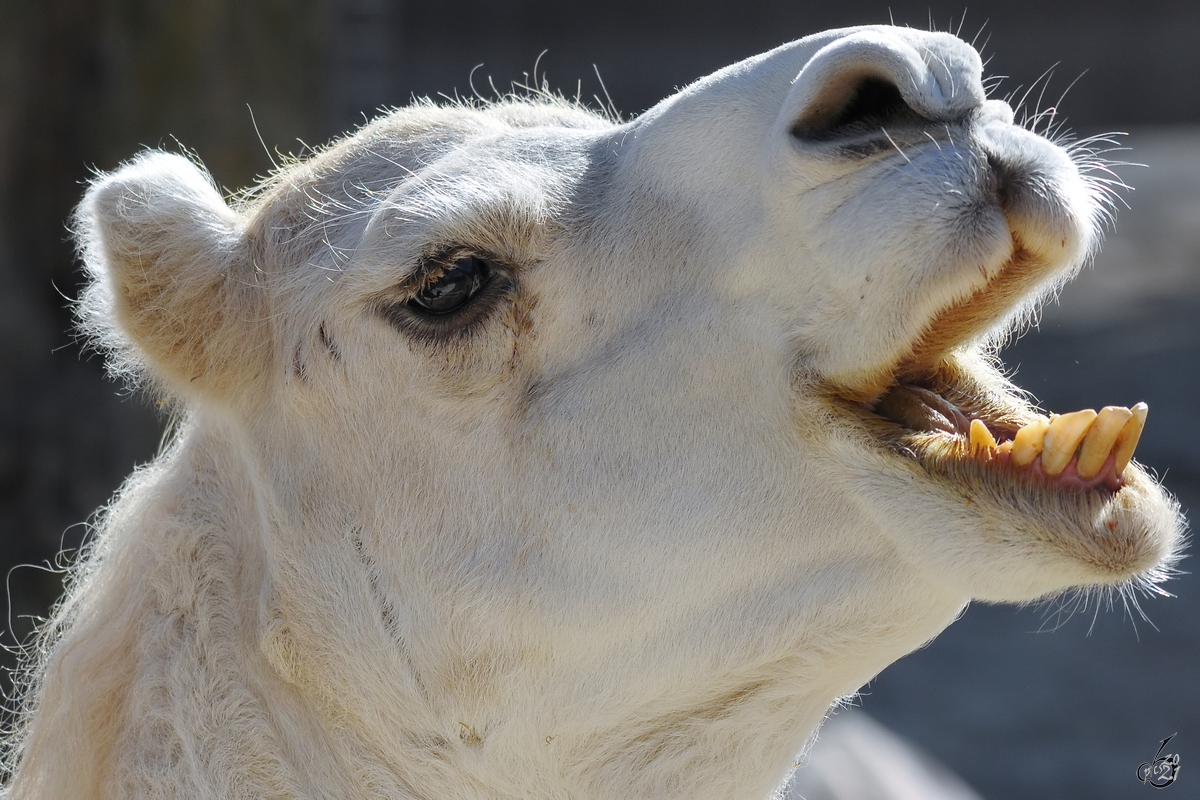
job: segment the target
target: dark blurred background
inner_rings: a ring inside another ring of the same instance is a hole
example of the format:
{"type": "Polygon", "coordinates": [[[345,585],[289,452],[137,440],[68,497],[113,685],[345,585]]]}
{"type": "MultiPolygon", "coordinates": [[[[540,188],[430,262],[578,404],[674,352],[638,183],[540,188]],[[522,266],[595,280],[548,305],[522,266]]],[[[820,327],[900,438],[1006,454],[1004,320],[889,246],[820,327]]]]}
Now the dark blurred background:
{"type": "MultiPolygon", "coordinates": [[[[70,302],[80,287],[67,219],[92,169],[109,170],[145,146],[196,151],[224,187],[238,190],[270,170],[276,153],[300,152],[360,123],[381,106],[403,104],[416,95],[492,94],[535,79],[593,104],[606,93],[625,116],[637,114],[678,87],[731,62],[827,27],[886,22],[955,31],[982,46],[989,74],[1005,76],[995,95],[1030,93],[1030,110],[1055,106],[1080,135],[1129,130],[1115,159],[1147,165],[1116,170],[1133,188],[1097,263],[1044,312],[1042,324],[1005,353],[1005,360],[1050,409],[1062,411],[1147,400],[1152,412],[1138,457],[1155,468],[1187,509],[1200,503],[1200,456],[1188,433],[1200,372],[1200,126],[1200,5],[1190,0],[1057,4],[1048,0],[1014,0],[960,3],[857,0],[784,2],[780,0],[614,0],[585,4],[539,0],[443,0],[423,3],[380,0],[189,0],[0,0],[0,530],[0,565],[9,582],[9,644],[23,637],[61,590],[55,553],[80,545],[88,517],[109,498],[133,465],[153,457],[163,424],[148,400],[125,393],[71,333],[70,302]]],[[[1056,603],[1024,608],[974,606],[933,644],[886,670],[856,701],[863,710],[944,761],[986,797],[1124,798],[1141,789],[1134,772],[1170,733],[1183,766],[1175,795],[1200,796],[1200,581],[1189,573],[1166,587],[1178,597],[1140,600],[1143,611],[1093,602],[1072,616],[1056,603]]]]}

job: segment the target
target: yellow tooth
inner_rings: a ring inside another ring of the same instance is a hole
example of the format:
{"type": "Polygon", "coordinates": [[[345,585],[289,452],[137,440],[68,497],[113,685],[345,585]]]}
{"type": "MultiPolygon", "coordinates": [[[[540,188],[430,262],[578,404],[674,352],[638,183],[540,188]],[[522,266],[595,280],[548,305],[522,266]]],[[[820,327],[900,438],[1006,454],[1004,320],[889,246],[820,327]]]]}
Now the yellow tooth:
{"type": "Polygon", "coordinates": [[[1127,421],[1117,437],[1114,449],[1114,455],[1116,472],[1119,477],[1128,465],[1137,446],[1148,412],[1148,407],[1146,403],[1140,402],[1131,409],[1131,418],[1127,421]]]}
{"type": "Polygon", "coordinates": [[[1091,408],[1061,415],[1052,419],[1047,430],[1041,455],[1042,468],[1047,475],[1056,476],[1063,471],[1072,458],[1097,415],[1091,408]]]}
{"type": "Polygon", "coordinates": [[[1018,430],[1012,443],[1011,460],[1018,467],[1025,467],[1032,463],[1042,451],[1044,438],[1050,422],[1044,419],[1040,419],[1034,422],[1024,426],[1018,430]]]}
{"type": "Polygon", "coordinates": [[[1096,476],[1100,471],[1126,423],[1132,418],[1133,414],[1128,408],[1109,406],[1101,410],[1089,430],[1080,448],[1077,469],[1078,475],[1085,480],[1096,476]]]}
{"type": "Polygon", "coordinates": [[[995,439],[983,422],[978,419],[973,419],[970,424],[969,439],[972,455],[981,456],[987,459],[991,458],[997,446],[995,439]]]}

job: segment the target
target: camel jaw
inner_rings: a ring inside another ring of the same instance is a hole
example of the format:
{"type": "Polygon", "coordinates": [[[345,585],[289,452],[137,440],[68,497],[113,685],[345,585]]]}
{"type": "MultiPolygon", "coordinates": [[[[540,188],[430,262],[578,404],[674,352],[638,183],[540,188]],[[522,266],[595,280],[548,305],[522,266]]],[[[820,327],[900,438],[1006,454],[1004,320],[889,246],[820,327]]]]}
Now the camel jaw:
{"type": "Polygon", "coordinates": [[[829,388],[824,403],[839,429],[853,437],[862,457],[876,472],[869,482],[896,480],[921,500],[883,523],[910,531],[921,526],[921,512],[964,520],[927,543],[929,561],[959,576],[978,599],[1026,600],[1081,584],[1132,586],[1153,590],[1171,574],[1180,524],[1177,505],[1132,457],[1146,418],[1147,404],[1044,415],[999,373],[989,357],[974,349],[951,352],[924,372],[907,372],[869,402],[829,388]],[[964,566],[946,553],[971,539],[995,560],[964,566]],[[1041,563],[1030,571],[1034,553],[1041,563]]]}

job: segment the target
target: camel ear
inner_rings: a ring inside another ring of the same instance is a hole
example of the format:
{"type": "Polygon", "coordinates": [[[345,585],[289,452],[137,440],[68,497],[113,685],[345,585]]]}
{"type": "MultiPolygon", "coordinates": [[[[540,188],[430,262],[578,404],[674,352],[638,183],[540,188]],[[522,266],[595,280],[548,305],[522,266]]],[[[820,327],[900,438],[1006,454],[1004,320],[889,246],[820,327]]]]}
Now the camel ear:
{"type": "Polygon", "coordinates": [[[261,285],[257,282],[241,219],[226,203],[208,175],[185,157],[150,151],[93,182],[77,212],[76,228],[92,283],[82,302],[83,327],[108,347],[114,371],[140,376],[146,372],[183,394],[229,400],[261,382],[268,371],[269,337],[266,333],[261,285]]]}

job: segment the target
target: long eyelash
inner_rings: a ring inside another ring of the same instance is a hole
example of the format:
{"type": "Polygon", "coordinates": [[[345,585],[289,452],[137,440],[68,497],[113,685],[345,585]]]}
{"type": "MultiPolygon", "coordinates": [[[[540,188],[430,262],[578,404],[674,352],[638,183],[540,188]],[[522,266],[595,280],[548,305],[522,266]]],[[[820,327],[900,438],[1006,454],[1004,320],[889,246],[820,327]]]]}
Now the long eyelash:
{"type": "Polygon", "coordinates": [[[417,267],[404,281],[385,297],[380,297],[374,311],[400,333],[412,340],[435,346],[474,335],[499,306],[517,291],[512,269],[503,262],[489,257],[477,250],[460,246],[441,250],[423,259],[417,267]],[[455,261],[465,255],[472,255],[487,261],[491,268],[491,279],[462,313],[443,316],[423,314],[413,308],[410,302],[416,294],[437,282],[455,261]]]}

